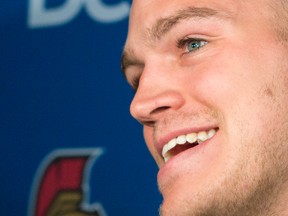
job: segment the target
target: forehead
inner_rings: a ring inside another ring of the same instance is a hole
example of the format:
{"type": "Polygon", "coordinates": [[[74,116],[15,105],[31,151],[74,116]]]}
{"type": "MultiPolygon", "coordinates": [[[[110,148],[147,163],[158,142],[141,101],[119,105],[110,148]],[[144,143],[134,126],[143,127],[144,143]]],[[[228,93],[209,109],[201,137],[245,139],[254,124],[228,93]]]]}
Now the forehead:
{"type": "Polygon", "coordinates": [[[239,11],[241,6],[240,2],[244,1],[234,0],[183,0],[134,0],[132,6],[130,15],[129,28],[129,32],[139,32],[143,33],[143,31],[149,29],[154,24],[156,20],[174,15],[175,11],[180,11],[184,9],[189,7],[198,8],[207,8],[212,9],[219,12],[235,14],[239,11]]]}
{"type": "MultiPolygon", "coordinates": [[[[169,15],[169,13],[179,9],[184,8],[188,6],[201,7],[209,7],[217,9],[225,9],[230,10],[237,9],[234,7],[236,7],[242,3],[256,1],[254,0],[249,0],[251,1],[245,0],[220,0],[222,1],[216,0],[144,0],[146,1],[140,0],[133,0],[132,6],[131,9],[131,17],[138,17],[144,15],[146,19],[150,19],[145,15],[154,14],[154,18],[161,16],[169,15]]],[[[260,1],[262,0],[257,0],[260,1]]]]}

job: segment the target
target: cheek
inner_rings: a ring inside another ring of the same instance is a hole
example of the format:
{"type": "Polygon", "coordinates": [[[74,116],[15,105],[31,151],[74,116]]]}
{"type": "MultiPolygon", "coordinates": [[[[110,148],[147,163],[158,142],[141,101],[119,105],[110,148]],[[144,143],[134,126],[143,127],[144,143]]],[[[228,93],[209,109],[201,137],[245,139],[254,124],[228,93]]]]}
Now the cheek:
{"type": "Polygon", "coordinates": [[[222,128],[230,133],[237,127],[249,127],[249,124],[252,123],[251,130],[255,130],[255,125],[262,126],[267,123],[267,118],[271,120],[269,110],[273,101],[273,90],[271,72],[275,73],[275,68],[268,66],[263,66],[263,59],[252,58],[248,55],[234,49],[234,54],[226,53],[219,54],[215,60],[210,59],[209,64],[203,64],[196,68],[197,73],[193,75],[194,84],[189,87],[188,82],[186,85],[189,90],[198,101],[221,115],[222,119],[222,128]]]}
{"type": "MultiPolygon", "coordinates": [[[[259,94],[259,92],[267,83],[272,78],[266,73],[268,72],[266,68],[262,66],[264,60],[258,56],[260,58],[254,57],[258,54],[251,50],[249,54],[236,47],[231,47],[220,53],[215,53],[203,62],[195,67],[196,72],[191,75],[194,81],[193,85],[190,85],[190,92],[194,92],[194,96],[205,105],[221,111],[230,110],[234,107],[236,109],[241,103],[245,107],[249,105],[250,101],[255,99],[255,95],[259,94]]],[[[186,86],[189,86],[189,83],[186,81],[186,86]]],[[[190,80],[192,79],[185,79],[190,80]]]]}
{"type": "Polygon", "coordinates": [[[193,87],[194,94],[202,103],[221,114],[223,118],[223,129],[235,139],[235,135],[245,133],[242,131],[250,132],[249,136],[261,138],[266,136],[271,136],[271,131],[276,128],[281,129],[281,125],[287,125],[288,119],[288,93],[288,76],[284,69],[280,67],[281,63],[278,56],[269,52],[261,51],[256,51],[250,50],[249,54],[237,50],[231,55],[224,53],[218,56],[217,60],[211,61],[209,65],[207,64],[198,69],[199,73],[194,76],[195,83],[193,87]],[[261,52],[261,56],[258,55],[257,52],[261,52]]]}
{"type": "Polygon", "coordinates": [[[145,126],[143,126],[143,132],[145,141],[148,148],[151,153],[153,149],[153,128],[145,126]]]}
{"type": "Polygon", "coordinates": [[[202,104],[217,110],[219,109],[222,110],[222,108],[229,108],[234,99],[235,101],[239,95],[241,89],[246,88],[241,81],[241,75],[236,71],[240,69],[234,66],[236,65],[231,66],[224,62],[222,63],[218,61],[210,64],[202,65],[197,69],[197,73],[193,74],[191,79],[187,79],[185,86],[190,89],[189,90],[193,97],[202,104]],[[187,80],[194,80],[192,85],[187,80]]]}
{"type": "Polygon", "coordinates": [[[144,138],[149,151],[150,151],[151,154],[159,167],[161,167],[163,165],[163,161],[162,159],[157,152],[157,151],[154,144],[153,129],[154,128],[150,127],[144,126],[143,129],[144,138]]]}

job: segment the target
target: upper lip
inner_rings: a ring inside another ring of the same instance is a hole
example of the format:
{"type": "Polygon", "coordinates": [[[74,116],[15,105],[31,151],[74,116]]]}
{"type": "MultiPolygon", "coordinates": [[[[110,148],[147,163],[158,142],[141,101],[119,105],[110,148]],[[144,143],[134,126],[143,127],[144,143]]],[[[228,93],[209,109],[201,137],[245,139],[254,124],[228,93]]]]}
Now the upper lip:
{"type": "Polygon", "coordinates": [[[165,144],[166,144],[172,139],[178,137],[178,136],[187,134],[192,133],[197,133],[201,131],[208,131],[211,129],[218,129],[218,127],[213,125],[208,126],[198,127],[197,127],[181,129],[171,131],[167,133],[162,136],[159,136],[159,139],[156,139],[155,147],[156,147],[158,153],[162,158],[162,150],[165,144]]]}

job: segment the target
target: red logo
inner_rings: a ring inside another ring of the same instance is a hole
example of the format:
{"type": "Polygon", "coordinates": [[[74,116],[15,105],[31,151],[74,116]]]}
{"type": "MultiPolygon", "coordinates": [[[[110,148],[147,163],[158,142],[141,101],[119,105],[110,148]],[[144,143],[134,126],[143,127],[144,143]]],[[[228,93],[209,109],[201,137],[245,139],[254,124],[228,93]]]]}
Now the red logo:
{"type": "Polygon", "coordinates": [[[94,149],[66,149],[54,151],[45,158],[41,164],[36,174],[32,188],[28,216],[72,216],[106,216],[105,212],[100,203],[89,204],[89,178],[92,166],[97,158],[103,154],[103,150],[99,147],[94,149]]]}

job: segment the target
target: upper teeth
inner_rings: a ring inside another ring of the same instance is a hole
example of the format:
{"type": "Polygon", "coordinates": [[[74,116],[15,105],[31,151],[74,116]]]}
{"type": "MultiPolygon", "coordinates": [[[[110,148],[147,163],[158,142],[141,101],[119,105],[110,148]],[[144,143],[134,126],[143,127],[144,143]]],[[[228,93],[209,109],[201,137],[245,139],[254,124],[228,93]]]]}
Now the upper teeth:
{"type": "Polygon", "coordinates": [[[166,144],[164,146],[162,151],[162,155],[166,163],[169,160],[172,155],[171,156],[171,152],[169,155],[169,151],[175,147],[177,145],[182,145],[186,143],[190,143],[191,144],[196,142],[201,143],[211,138],[216,134],[216,130],[214,129],[212,129],[208,131],[201,131],[197,133],[192,133],[184,135],[181,135],[171,140],[166,144]]]}

